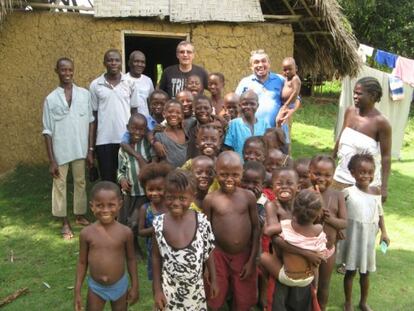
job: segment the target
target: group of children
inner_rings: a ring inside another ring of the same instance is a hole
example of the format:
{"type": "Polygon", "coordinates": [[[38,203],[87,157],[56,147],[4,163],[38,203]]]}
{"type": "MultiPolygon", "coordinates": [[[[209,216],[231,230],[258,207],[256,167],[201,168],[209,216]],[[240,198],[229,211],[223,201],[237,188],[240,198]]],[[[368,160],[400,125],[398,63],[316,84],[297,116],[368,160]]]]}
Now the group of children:
{"type": "MultiPolygon", "coordinates": [[[[277,310],[277,296],[272,295],[281,286],[306,288],[309,293],[308,305],[293,305],[294,310],[326,309],[331,275],[335,265],[336,247],[340,249],[338,259],[346,265],[345,281],[346,309],[351,310],[352,281],[358,268],[361,275],[361,309],[367,310],[368,273],[375,270],[375,237],[379,226],[382,233],[381,240],[389,243],[384,224],[380,195],[369,185],[373,178],[375,164],[371,156],[366,154],[356,154],[348,166],[357,183],[343,192],[331,188],[336,163],[330,156],[317,155],[310,159],[292,159],[282,128],[271,128],[266,122],[255,117],[259,97],[250,90],[239,96],[231,92],[223,97],[224,76],[218,72],[209,75],[208,85],[211,97],[205,96],[200,77],[188,76],[187,88],[171,100],[164,91],[156,90],[148,97],[150,119],[138,113],[131,115],[119,154],[118,185],[110,182],[99,182],[93,187],[90,200],[92,211],[98,221],[82,230],[80,237],[80,250],[75,289],[75,308],[81,310],[81,286],[89,266],[88,308],[100,311],[107,300],[111,301],[113,310],[126,310],[127,303],[134,303],[138,298],[138,282],[136,270],[136,255],[145,256],[139,247],[137,236],[145,238],[148,278],[152,281],[155,310],[208,310],[218,310],[228,303],[230,310],[247,311],[259,304],[265,310],[277,310]],[[124,266],[126,261],[131,281],[129,290],[124,266]],[[130,227],[132,231],[118,223],[117,219],[130,227]]],[[[288,97],[290,102],[295,102],[297,94],[288,97]]],[[[279,117],[284,121],[288,106],[279,117]]]]}

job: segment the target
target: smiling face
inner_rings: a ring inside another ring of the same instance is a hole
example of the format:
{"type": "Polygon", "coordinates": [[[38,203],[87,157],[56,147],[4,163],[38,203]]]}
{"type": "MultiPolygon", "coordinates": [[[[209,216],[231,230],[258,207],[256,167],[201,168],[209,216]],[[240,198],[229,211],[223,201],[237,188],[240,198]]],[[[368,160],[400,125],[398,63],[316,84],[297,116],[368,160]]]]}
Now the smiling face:
{"type": "Polygon", "coordinates": [[[134,76],[138,77],[144,72],[146,65],[146,59],[144,54],[139,52],[135,51],[130,57],[128,64],[130,69],[130,73],[134,76]]]}
{"type": "Polygon", "coordinates": [[[251,67],[253,72],[256,76],[258,79],[262,80],[267,78],[269,73],[270,67],[270,63],[268,58],[267,55],[263,54],[256,54],[252,56],[251,61],[251,67]]]}
{"type": "Polygon", "coordinates": [[[197,183],[197,189],[203,192],[207,192],[213,181],[214,175],[214,163],[212,159],[208,158],[195,158],[192,162],[192,172],[194,175],[196,179],[197,183]]]}
{"type": "Polygon", "coordinates": [[[241,187],[245,189],[247,189],[253,192],[257,199],[259,199],[262,193],[264,179],[262,174],[258,170],[249,169],[244,171],[243,176],[241,182],[241,187]]]}
{"type": "Polygon", "coordinates": [[[104,58],[104,65],[106,68],[108,74],[113,75],[119,74],[121,72],[121,68],[122,64],[121,56],[118,52],[114,51],[109,51],[111,52],[107,52],[104,58]]]}
{"type": "Polygon", "coordinates": [[[210,92],[212,96],[218,96],[222,93],[224,86],[224,84],[222,80],[219,76],[211,74],[208,78],[208,89],[210,92]]]}
{"type": "Polygon", "coordinates": [[[296,194],[298,186],[298,179],[296,174],[294,170],[283,170],[273,175],[272,180],[272,185],[273,191],[277,199],[282,202],[288,202],[293,200],[296,194]]]}
{"type": "Polygon", "coordinates": [[[193,100],[194,98],[191,92],[187,90],[183,90],[177,94],[176,99],[182,104],[183,108],[184,117],[187,118],[191,117],[193,114],[193,100]]]}
{"type": "Polygon", "coordinates": [[[333,176],[335,169],[331,162],[327,161],[320,161],[310,166],[310,179],[314,187],[318,186],[320,192],[322,193],[326,191],[332,183],[333,179],[333,176]]]}
{"type": "Polygon", "coordinates": [[[164,94],[158,93],[156,93],[150,97],[150,104],[149,106],[151,115],[153,115],[161,117],[163,116],[163,112],[165,104],[166,103],[168,99],[167,98],[164,94]]]}
{"type": "Polygon", "coordinates": [[[244,96],[242,95],[240,99],[240,110],[243,115],[245,118],[250,120],[254,118],[256,112],[258,107],[258,103],[257,98],[253,95],[249,93],[244,96]]]}
{"type": "Polygon", "coordinates": [[[165,205],[173,217],[179,217],[183,215],[188,209],[191,204],[194,200],[194,193],[189,187],[184,190],[180,190],[175,187],[168,186],[167,183],[165,190],[165,205]]]}
{"type": "Polygon", "coordinates": [[[250,142],[246,142],[243,151],[243,157],[244,161],[254,161],[263,162],[265,159],[265,152],[263,144],[262,144],[258,141],[254,141],[250,142]]]}
{"type": "Polygon", "coordinates": [[[167,103],[164,109],[163,116],[169,126],[174,127],[181,125],[183,118],[183,114],[182,107],[180,104],[176,103],[167,103]]]}
{"type": "Polygon", "coordinates": [[[189,77],[188,78],[186,82],[186,89],[190,91],[193,96],[196,96],[203,93],[204,89],[202,82],[199,76],[193,75],[189,77]]]}
{"type": "Polygon", "coordinates": [[[146,120],[140,117],[136,117],[132,116],[127,126],[127,129],[130,135],[130,142],[132,143],[136,143],[142,139],[145,135],[147,131],[147,125],[146,120]]]}
{"type": "Polygon", "coordinates": [[[240,160],[236,161],[229,161],[222,159],[218,158],[216,165],[216,177],[221,189],[225,193],[233,193],[240,184],[242,178],[243,170],[240,160]]]}
{"type": "Polygon", "coordinates": [[[221,146],[221,142],[220,135],[217,129],[209,126],[207,127],[203,127],[198,130],[196,138],[196,146],[199,151],[203,155],[213,158],[219,153],[221,146]]]}
{"type": "Polygon", "coordinates": [[[147,181],[145,185],[145,194],[149,201],[155,204],[158,204],[163,201],[164,197],[165,178],[163,177],[158,177],[154,179],[152,179],[147,181]]]}
{"type": "Polygon", "coordinates": [[[94,198],[90,202],[90,206],[93,213],[96,218],[100,223],[105,225],[110,224],[114,222],[122,205],[122,201],[115,191],[111,190],[101,189],[95,193],[94,198]]]}
{"type": "Polygon", "coordinates": [[[73,63],[71,61],[67,60],[61,60],[58,64],[56,69],[55,70],[59,78],[59,79],[61,86],[68,85],[73,83],[74,67],[73,63]]]}
{"type": "Polygon", "coordinates": [[[362,160],[359,164],[356,165],[355,169],[351,170],[352,175],[355,179],[355,183],[357,187],[364,190],[367,189],[372,182],[374,178],[375,170],[375,166],[373,162],[367,161],[362,160]]]}
{"type": "Polygon", "coordinates": [[[210,122],[211,122],[212,108],[211,103],[206,99],[198,98],[194,103],[194,108],[193,106],[195,116],[197,120],[200,124],[206,124],[210,122]]]}
{"type": "Polygon", "coordinates": [[[180,45],[177,47],[176,56],[180,64],[180,65],[187,66],[192,65],[192,64],[194,57],[194,49],[192,45],[190,44],[182,44],[184,45],[180,45]]]}
{"type": "Polygon", "coordinates": [[[274,169],[280,168],[284,165],[283,164],[285,156],[280,150],[276,149],[269,149],[268,154],[264,163],[267,172],[272,173],[274,169]]]}

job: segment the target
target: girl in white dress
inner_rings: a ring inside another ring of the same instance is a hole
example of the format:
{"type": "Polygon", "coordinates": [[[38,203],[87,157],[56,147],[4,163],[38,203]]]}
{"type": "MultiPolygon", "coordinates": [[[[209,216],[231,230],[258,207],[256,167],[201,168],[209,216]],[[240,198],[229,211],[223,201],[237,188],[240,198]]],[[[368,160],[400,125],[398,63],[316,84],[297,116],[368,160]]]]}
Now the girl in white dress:
{"type": "Polygon", "coordinates": [[[352,157],[348,165],[349,170],[355,179],[355,185],[345,189],[344,192],[347,210],[348,222],[346,233],[346,240],[341,243],[338,252],[337,261],[345,263],[346,272],[344,279],[344,283],[345,301],[344,310],[348,311],[353,310],[352,301],[352,288],[353,280],[356,274],[356,270],[359,270],[360,277],[361,295],[359,304],[359,308],[364,311],[371,310],[367,303],[369,284],[369,273],[376,271],[375,258],[375,242],[378,229],[381,229],[381,234],[380,243],[384,241],[388,246],[390,241],[387,235],[386,231],[381,203],[381,190],[377,187],[371,187],[370,185],[374,178],[375,166],[374,158],[369,154],[357,154],[352,157]]]}

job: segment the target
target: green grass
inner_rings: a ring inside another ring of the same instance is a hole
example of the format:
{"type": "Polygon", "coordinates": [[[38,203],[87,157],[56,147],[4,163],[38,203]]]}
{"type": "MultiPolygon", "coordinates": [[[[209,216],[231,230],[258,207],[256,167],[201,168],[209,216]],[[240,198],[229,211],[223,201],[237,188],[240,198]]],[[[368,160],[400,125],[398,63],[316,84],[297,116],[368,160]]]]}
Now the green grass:
{"type": "MultiPolygon", "coordinates": [[[[0,183],[0,299],[23,287],[29,287],[29,293],[9,304],[2,310],[72,310],[73,288],[78,251],[78,240],[64,241],[59,236],[60,224],[52,218],[50,209],[51,193],[51,182],[46,165],[39,166],[20,166],[13,172],[3,177],[0,183]],[[49,284],[50,288],[46,287],[43,282],[49,284]],[[14,261],[10,261],[12,253],[14,261]]],[[[385,219],[391,241],[390,249],[385,256],[377,250],[377,272],[372,274],[369,301],[374,310],[409,310],[414,303],[414,219],[412,194],[414,187],[414,121],[412,117],[407,128],[401,162],[393,162],[389,185],[389,199],[385,206],[385,219]]],[[[331,103],[320,104],[308,100],[295,116],[293,127],[293,153],[294,157],[311,156],[317,153],[329,153],[333,145],[333,128],[335,124],[337,108],[334,97],[331,103]]],[[[144,263],[139,263],[140,287],[140,302],[129,310],[151,310],[152,303],[151,286],[146,279],[146,269],[144,263]]],[[[340,310],[343,302],[342,277],[334,272],[332,280],[329,306],[328,310],[340,310]]],[[[359,288],[357,278],[354,285],[354,303],[358,302],[359,288]]],[[[75,235],[78,236],[80,228],[75,226],[75,235]]],[[[73,189],[69,183],[68,189],[73,189]]],[[[72,194],[69,190],[68,197],[72,194]]]]}

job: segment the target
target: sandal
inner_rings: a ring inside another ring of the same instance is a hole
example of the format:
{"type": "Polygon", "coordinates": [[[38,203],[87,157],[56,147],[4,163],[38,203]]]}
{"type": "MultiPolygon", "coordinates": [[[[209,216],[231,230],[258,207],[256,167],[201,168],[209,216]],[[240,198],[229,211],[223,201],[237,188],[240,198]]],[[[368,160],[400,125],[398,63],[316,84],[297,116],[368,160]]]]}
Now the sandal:
{"type": "Polygon", "coordinates": [[[75,223],[78,225],[85,226],[87,226],[91,223],[83,216],[78,216],[80,217],[76,217],[75,223]]]}
{"type": "Polygon", "coordinates": [[[73,238],[74,236],[72,231],[70,227],[71,226],[65,225],[62,227],[61,234],[63,239],[65,240],[69,240],[73,238]]]}

